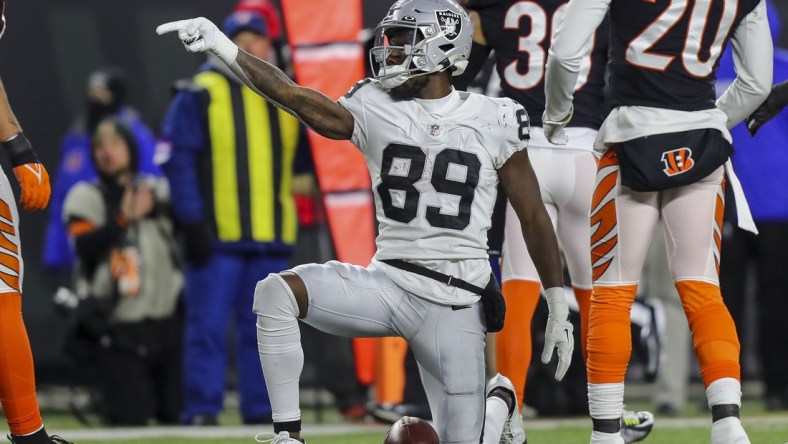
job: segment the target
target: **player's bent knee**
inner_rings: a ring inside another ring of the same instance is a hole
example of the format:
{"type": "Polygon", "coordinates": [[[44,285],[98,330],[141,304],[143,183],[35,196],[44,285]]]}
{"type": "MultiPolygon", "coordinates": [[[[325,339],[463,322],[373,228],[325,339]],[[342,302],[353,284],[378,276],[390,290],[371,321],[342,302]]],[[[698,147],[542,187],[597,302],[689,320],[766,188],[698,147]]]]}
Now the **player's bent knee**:
{"type": "Polygon", "coordinates": [[[289,283],[284,279],[282,275],[272,273],[262,280],[258,282],[255,289],[253,307],[253,312],[259,316],[285,316],[300,317],[302,311],[298,302],[295,294],[289,283]]]}

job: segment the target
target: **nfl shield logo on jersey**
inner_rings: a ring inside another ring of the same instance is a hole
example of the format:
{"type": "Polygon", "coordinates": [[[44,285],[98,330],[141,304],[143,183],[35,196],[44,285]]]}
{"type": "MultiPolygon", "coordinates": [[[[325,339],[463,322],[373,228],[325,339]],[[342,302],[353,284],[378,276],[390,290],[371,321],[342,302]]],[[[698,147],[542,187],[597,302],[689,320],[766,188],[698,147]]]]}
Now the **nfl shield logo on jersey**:
{"type": "Polygon", "coordinates": [[[430,130],[429,132],[431,136],[436,136],[440,135],[441,129],[439,124],[433,124],[431,125],[430,126],[430,130]]]}
{"type": "Polygon", "coordinates": [[[456,39],[459,35],[461,28],[461,18],[459,14],[448,10],[436,10],[436,16],[440,25],[441,29],[445,33],[445,37],[450,41],[456,39]]]}

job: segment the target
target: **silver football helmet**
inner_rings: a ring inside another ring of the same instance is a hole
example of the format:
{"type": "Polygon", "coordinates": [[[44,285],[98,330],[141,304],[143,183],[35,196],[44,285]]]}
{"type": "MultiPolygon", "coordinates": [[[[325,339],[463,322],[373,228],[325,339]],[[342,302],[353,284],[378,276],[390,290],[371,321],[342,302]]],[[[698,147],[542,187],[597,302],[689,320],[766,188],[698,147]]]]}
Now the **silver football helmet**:
{"type": "Polygon", "coordinates": [[[460,75],[467,66],[472,43],[473,26],[467,12],[453,0],[399,0],[394,3],[376,29],[374,46],[370,51],[370,60],[374,77],[379,80],[384,88],[391,89],[400,85],[410,78],[451,69],[453,75],[460,75]],[[392,54],[397,54],[397,61],[404,60],[398,64],[389,64],[389,59],[392,54]]]}

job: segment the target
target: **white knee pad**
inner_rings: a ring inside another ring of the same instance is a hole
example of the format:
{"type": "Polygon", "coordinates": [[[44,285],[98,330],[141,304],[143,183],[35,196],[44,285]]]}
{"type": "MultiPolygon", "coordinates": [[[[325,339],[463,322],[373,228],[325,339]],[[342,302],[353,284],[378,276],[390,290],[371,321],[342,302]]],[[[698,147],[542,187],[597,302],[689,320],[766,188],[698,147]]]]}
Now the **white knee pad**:
{"type": "Polygon", "coordinates": [[[257,315],[257,328],[258,350],[273,412],[273,422],[284,422],[300,420],[299,399],[299,380],[304,361],[297,318],[299,311],[295,297],[288,284],[278,274],[271,274],[266,278],[258,283],[255,290],[253,310],[257,315]]]}
{"type": "Polygon", "coordinates": [[[297,303],[293,293],[288,284],[278,274],[271,274],[266,278],[258,283],[255,290],[253,309],[257,316],[257,323],[258,350],[261,355],[276,355],[290,352],[296,348],[300,349],[300,331],[298,325],[297,318],[299,311],[297,303]]]}
{"type": "Polygon", "coordinates": [[[253,308],[253,312],[259,316],[285,316],[290,315],[297,318],[299,314],[299,309],[296,299],[292,290],[280,275],[271,272],[265,279],[258,282],[255,289],[253,308]]]}

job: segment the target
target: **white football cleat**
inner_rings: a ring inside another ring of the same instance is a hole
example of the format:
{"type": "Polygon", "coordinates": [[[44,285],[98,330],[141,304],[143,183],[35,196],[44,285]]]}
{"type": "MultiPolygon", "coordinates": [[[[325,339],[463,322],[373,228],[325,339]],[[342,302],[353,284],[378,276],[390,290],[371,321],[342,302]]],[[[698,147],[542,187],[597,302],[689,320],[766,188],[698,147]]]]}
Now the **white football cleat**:
{"type": "Polygon", "coordinates": [[[743,427],[740,419],[735,417],[727,417],[717,421],[712,424],[711,433],[711,444],[750,444],[750,441],[743,427]]]}
{"type": "Polygon", "coordinates": [[[654,415],[647,411],[642,411],[636,412],[624,410],[622,414],[621,423],[621,429],[620,433],[626,444],[632,443],[644,440],[652,430],[654,423],[654,415]]]}
{"type": "Polygon", "coordinates": [[[489,397],[492,392],[497,389],[502,390],[510,394],[514,404],[510,410],[509,417],[505,423],[503,432],[501,436],[500,444],[522,444],[526,443],[526,438],[519,407],[518,397],[515,388],[508,378],[498,373],[488,381],[486,389],[486,396],[489,397]]]}
{"type": "Polygon", "coordinates": [[[255,441],[260,443],[277,444],[305,444],[305,441],[299,440],[300,439],[291,438],[288,432],[283,431],[276,435],[269,433],[260,433],[255,436],[255,441]]]}

